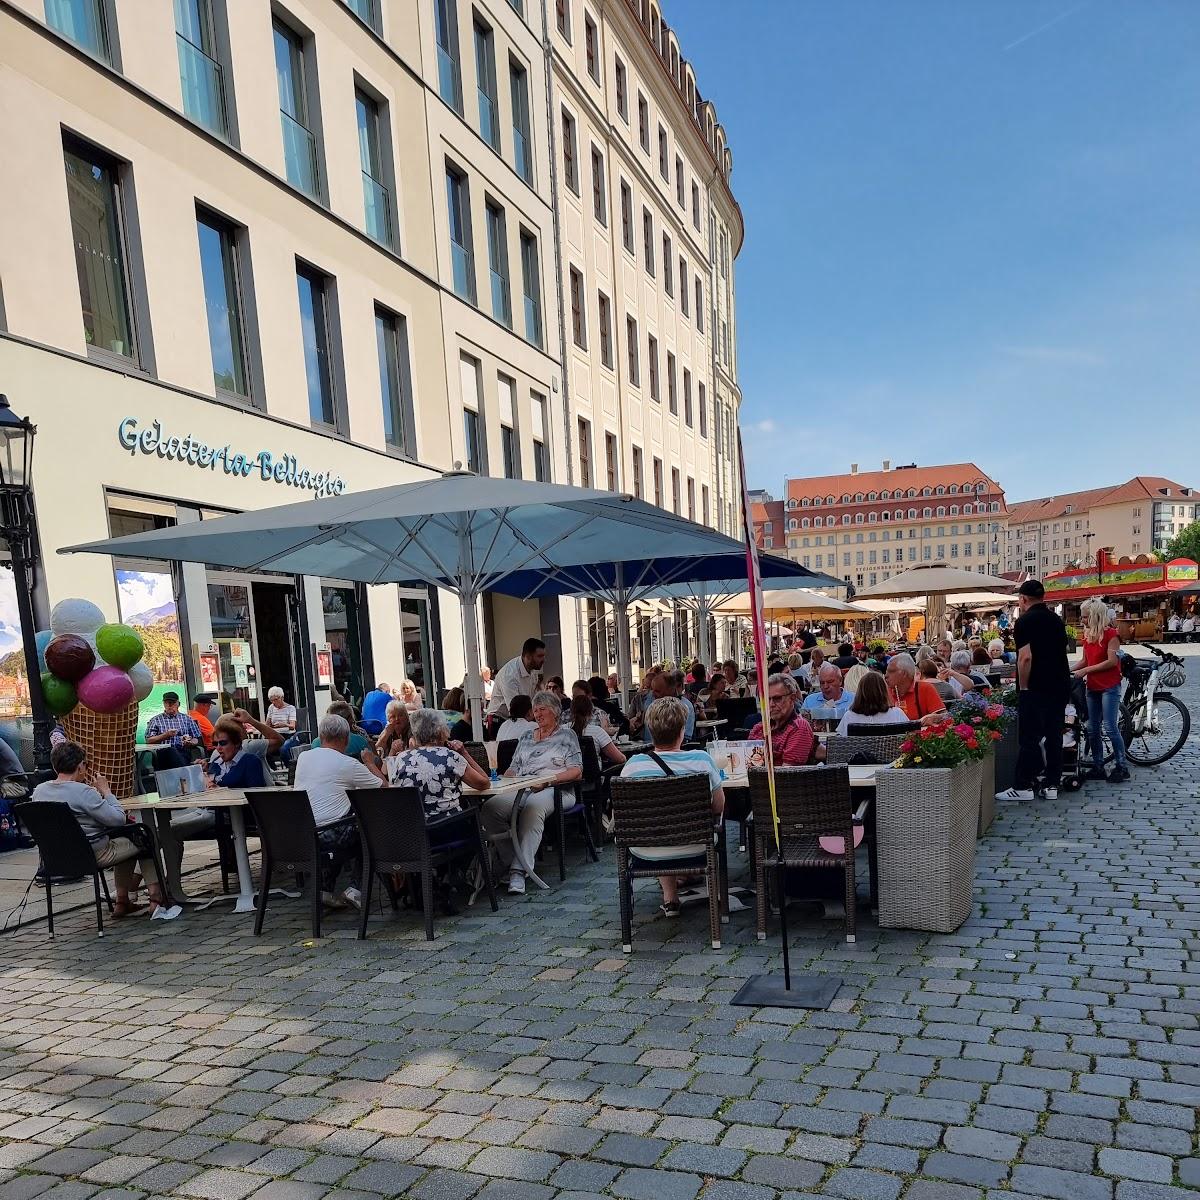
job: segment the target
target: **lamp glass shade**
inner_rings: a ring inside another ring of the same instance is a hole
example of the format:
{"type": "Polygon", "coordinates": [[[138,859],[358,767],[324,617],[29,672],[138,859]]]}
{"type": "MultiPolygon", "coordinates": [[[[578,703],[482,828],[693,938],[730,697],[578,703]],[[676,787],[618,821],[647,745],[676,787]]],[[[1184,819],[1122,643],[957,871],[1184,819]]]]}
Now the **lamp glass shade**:
{"type": "Polygon", "coordinates": [[[6,397],[0,395],[0,488],[7,490],[24,490],[32,485],[32,458],[35,428],[26,418],[18,417],[9,406],[6,397]]]}

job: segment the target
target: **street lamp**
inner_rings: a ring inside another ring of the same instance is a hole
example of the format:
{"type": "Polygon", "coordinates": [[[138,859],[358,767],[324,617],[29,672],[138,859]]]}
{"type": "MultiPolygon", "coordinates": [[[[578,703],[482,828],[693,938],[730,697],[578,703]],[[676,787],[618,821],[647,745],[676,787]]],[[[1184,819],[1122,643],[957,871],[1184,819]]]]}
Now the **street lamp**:
{"type": "Polygon", "coordinates": [[[8,545],[14,578],[33,725],[35,763],[38,770],[49,769],[49,742],[50,724],[40,686],[40,668],[35,637],[35,620],[32,602],[32,462],[36,428],[29,420],[13,413],[6,396],[0,394],[0,534],[8,545]]]}

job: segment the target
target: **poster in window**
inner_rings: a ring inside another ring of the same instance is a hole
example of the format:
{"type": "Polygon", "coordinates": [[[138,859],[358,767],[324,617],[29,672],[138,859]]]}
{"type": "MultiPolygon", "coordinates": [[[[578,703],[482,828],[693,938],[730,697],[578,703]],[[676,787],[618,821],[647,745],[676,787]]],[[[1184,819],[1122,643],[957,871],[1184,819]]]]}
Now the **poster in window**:
{"type": "Polygon", "coordinates": [[[15,746],[20,740],[12,723],[23,717],[22,724],[31,737],[29,694],[29,683],[26,668],[14,575],[9,563],[0,563],[0,726],[7,741],[15,746]]]}
{"type": "Polygon", "coordinates": [[[186,706],[187,699],[184,679],[182,646],[180,641],[178,612],[170,571],[150,569],[138,571],[118,569],[116,575],[120,621],[137,628],[145,646],[144,661],[152,673],[155,687],[139,706],[139,740],[144,739],[144,723],[152,716],[162,711],[162,694],[168,691],[177,691],[186,706]]]}
{"type": "Polygon", "coordinates": [[[206,651],[199,654],[199,674],[202,688],[213,693],[220,691],[220,664],[219,653],[215,651],[206,651]]]}
{"type": "Polygon", "coordinates": [[[330,645],[325,645],[316,649],[316,670],[318,687],[330,687],[333,682],[333,660],[332,651],[330,645]]]}

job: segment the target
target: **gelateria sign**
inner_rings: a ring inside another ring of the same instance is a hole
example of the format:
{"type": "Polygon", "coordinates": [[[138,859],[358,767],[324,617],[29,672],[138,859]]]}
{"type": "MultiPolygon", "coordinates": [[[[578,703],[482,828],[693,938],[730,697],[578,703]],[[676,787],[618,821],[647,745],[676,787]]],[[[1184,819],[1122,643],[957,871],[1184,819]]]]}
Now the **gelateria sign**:
{"type": "Polygon", "coordinates": [[[265,449],[254,452],[238,452],[228,443],[222,446],[211,445],[189,433],[183,436],[165,434],[160,421],[154,420],[150,425],[139,425],[138,418],[126,417],[118,425],[118,439],[122,447],[135,456],[139,453],[214,471],[220,470],[226,475],[248,478],[254,476],[264,481],[313,491],[317,497],[341,495],[347,488],[346,480],[330,471],[315,471],[301,464],[295,455],[287,453],[277,454],[265,449]]]}

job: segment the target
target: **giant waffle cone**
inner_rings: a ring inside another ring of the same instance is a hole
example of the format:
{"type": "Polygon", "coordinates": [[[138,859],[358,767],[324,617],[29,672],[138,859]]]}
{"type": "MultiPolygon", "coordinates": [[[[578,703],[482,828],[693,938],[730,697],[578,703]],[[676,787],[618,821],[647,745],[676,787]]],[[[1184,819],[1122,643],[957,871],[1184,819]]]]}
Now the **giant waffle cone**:
{"type": "Polygon", "coordinates": [[[102,774],[107,779],[115,797],[124,798],[134,795],[135,756],[134,751],[138,718],[138,705],[136,701],[119,711],[109,714],[96,712],[81,703],[62,718],[62,725],[69,739],[81,745],[87,751],[89,775],[102,774]]]}

